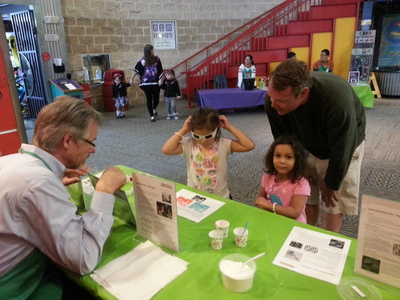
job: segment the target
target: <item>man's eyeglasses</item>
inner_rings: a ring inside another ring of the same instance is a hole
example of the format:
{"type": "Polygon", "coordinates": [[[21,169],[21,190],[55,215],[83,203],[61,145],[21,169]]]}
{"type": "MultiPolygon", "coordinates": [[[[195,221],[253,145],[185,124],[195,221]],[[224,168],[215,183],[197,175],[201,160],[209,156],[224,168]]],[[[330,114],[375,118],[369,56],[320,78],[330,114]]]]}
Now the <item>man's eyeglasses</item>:
{"type": "Polygon", "coordinates": [[[220,126],[216,127],[214,131],[212,133],[205,135],[200,135],[196,134],[192,131],[191,133],[193,138],[198,139],[196,140],[200,140],[202,139],[207,140],[211,139],[215,137],[219,128],[219,127],[220,126]]]}
{"type": "Polygon", "coordinates": [[[92,142],[86,139],[82,139],[83,141],[87,143],[94,148],[96,148],[96,145],[92,142]]]}

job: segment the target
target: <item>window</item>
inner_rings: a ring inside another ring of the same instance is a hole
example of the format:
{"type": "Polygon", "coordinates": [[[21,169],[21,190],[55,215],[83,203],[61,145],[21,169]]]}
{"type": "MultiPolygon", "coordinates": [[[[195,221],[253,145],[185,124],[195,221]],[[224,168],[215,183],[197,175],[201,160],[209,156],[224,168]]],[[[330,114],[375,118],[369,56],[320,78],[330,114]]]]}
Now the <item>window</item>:
{"type": "Polygon", "coordinates": [[[104,72],[111,68],[110,54],[102,53],[97,53],[93,54],[83,54],[82,59],[84,74],[84,79],[83,77],[84,82],[91,84],[102,83],[103,79],[104,72]]]}

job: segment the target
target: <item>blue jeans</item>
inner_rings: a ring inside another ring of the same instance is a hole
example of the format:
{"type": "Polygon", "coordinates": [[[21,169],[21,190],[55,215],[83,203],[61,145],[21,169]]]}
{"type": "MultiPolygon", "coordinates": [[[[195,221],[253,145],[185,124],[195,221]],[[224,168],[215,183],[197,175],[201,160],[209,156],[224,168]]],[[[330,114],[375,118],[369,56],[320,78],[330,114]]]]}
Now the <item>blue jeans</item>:
{"type": "Polygon", "coordinates": [[[175,97],[165,97],[167,110],[168,115],[171,116],[173,114],[177,114],[177,112],[175,102],[175,97]]]}

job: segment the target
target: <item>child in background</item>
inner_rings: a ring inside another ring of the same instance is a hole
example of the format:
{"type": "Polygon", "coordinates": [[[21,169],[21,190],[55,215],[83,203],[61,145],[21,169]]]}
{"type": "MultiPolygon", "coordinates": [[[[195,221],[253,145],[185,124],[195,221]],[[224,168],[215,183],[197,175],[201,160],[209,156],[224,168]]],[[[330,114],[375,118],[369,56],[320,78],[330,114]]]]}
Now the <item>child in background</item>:
{"type": "Polygon", "coordinates": [[[305,178],[305,172],[306,168],[305,161],[305,157],[302,146],[295,137],[285,136],[281,136],[274,141],[267,152],[265,159],[265,174],[263,175],[262,182],[258,197],[255,201],[255,205],[259,208],[291,218],[295,219],[300,222],[307,223],[305,211],[306,202],[310,194],[310,187],[308,182],[305,178]]]}
{"type": "Polygon", "coordinates": [[[125,116],[125,107],[128,103],[127,92],[126,88],[131,86],[131,84],[130,83],[122,82],[122,75],[118,73],[117,73],[113,75],[114,83],[112,88],[113,94],[113,98],[115,102],[116,112],[116,117],[119,118],[124,118],[125,116]]]}
{"type": "Polygon", "coordinates": [[[168,120],[172,118],[173,117],[176,121],[178,118],[179,120],[175,102],[175,97],[179,99],[181,98],[181,93],[178,82],[175,78],[175,74],[174,70],[170,69],[170,70],[165,71],[165,78],[163,81],[162,85],[160,87],[165,90],[164,95],[166,102],[167,114],[168,114],[167,118],[168,120]]]}
{"type": "Polygon", "coordinates": [[[162,149],[163,153],[169,155],[174,155],[181,154],[186,158],[187,168],[187,185],[194,188],[221,196],[230,199],[230,195],[227,184],[227,157],[234,152],[246,152],[254,149],[254,143],[248,136],[230,124],[227,118],[222,115],[220,116],[217,111],[211,108],[203,107],[194,112],[192,116],[188,117],[184,123],[183,128],[176,132],[172,136],[164,145],[162,149]],[[221,138],[221,127],[231,133],[236,139],[221,138]],[[191,137],[182,138],[190,131],[191,137]]]}

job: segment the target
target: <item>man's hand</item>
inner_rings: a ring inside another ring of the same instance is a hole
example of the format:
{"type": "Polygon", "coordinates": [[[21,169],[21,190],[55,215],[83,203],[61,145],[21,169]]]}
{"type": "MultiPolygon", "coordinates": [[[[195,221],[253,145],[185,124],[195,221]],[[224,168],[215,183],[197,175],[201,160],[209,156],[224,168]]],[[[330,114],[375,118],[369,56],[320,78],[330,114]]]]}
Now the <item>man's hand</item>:
{"type": "Polygon", "coordinates": [[[338,201],[339,203],[338,192],[339,191],[333,190],[331,189],[324,184],[321,187],[321,196],[323,201],[327,207],[333,206],[331,207],[336,207],[337,203],[338,201]]]}
{"type": "Polygon", "coordinates": [[[113,194],[123,186],[126,182],[126,176],[119,168],[111,166],[107,168],[105,172],[103,173],[98,182],[96,185],[95,191],[105,192],[106,193],[113,194]]]}
{"type": "Polygon", "coordinates": [[[89,173],[90,169],[87,165],[83,165],[80,169],[67,169],[62,178],[62,181],[65,186],[75,183],[80,181],[80,176],[84,176],[88,174],[86,173],[89,173]]]}

